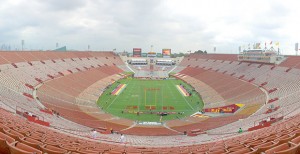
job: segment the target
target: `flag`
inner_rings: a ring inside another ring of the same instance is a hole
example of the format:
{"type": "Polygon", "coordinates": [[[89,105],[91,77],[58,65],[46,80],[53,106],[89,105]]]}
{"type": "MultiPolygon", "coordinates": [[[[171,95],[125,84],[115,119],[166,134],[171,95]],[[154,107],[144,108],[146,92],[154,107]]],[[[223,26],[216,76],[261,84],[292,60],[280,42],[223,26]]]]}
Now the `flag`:
{"type": "Polygon", "coordinates": [[[279,46],[279,42],[276,42],[275,45],[278,46],[279,46]]]}
{"type": "Polygon", "coordinates": [[[271,40],[270,45],[272,45],[272,41],[271,40]]]}

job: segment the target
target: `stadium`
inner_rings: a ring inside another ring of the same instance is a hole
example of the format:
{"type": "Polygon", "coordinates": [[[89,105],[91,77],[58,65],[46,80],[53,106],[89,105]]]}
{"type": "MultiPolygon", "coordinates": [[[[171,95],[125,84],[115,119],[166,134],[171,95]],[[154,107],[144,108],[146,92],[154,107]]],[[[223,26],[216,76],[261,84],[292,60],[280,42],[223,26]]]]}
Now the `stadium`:
{"type": "Polygon", "coordinates": [[[148,153],[256,153],[282,150],[296,153],[299,148],[299,80],[299,56],[282,56],[265,51],[247,50],[240,54],[191,54],[185,57],[173,58],[133,57],[118,55],[113,52],[98,52],[84,51],[80,52],[42,51],[1,51],[1,116],[0,149],[1,153],[148,153]],[[120,134],[126,134],[126,142],[120,141],[120,134]],[[239,133],[239,127],[244,131],[239,133]]]}
{"type": "Polygon", "coordinates": [[[277,0],[225,0],[200,1],[196,0],[67,0],[2,0],[0,8],[0,154],[300,154],[300,65],[299,46],[300,34],[299,9],[300,1],[296,0],[281,1],[277,0]]]}

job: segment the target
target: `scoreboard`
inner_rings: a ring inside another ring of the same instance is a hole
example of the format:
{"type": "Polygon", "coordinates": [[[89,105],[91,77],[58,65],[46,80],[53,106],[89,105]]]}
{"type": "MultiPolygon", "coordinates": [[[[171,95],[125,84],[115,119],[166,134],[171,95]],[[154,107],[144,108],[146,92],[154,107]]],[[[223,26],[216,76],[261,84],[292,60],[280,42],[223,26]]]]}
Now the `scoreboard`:
{"type": "Polygon", "coordinates": [[[141,56],[142,49],[140,48],[133,48],[133,57],[141,57],[142,55],[141,56]]]}
{"type": "Polygon", "coordinates": [[[162,54],[163,58],[170,58],[171,54],[171,49],[162,49],[162,54]]]}

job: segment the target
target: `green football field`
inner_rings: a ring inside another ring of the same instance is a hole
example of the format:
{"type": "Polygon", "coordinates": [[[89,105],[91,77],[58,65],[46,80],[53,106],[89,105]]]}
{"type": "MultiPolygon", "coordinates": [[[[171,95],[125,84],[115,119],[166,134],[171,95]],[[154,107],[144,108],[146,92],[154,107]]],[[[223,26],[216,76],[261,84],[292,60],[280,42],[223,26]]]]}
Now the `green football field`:
{"type": "Polygon", "coordinates": [[[116,82],[103,93],[100,97],[98,101],[98,105],[106,112],[112,114],[116,116],[139,121],[156,122],[162,122],[168,120],[175,119],[179,119],[190,115],[202,109],[203,103],[198,94],[193,90],[191,86],[187,84],[180,80],[175,79],[159,80],[147,80],[131,78],[123,79],[116,82]],[[192,93],[192,95],[186,97],[177,89],[176,85],[180,85],[180,84],[184,86],[186,90],[192,93]],[[121,84],[126,84],[125,88],[117,95],[112,95],[111,92],[121,84]],[[160,112],[169,113],[166,115],[162,116],[158,113],[162,113],[160,112]]]}

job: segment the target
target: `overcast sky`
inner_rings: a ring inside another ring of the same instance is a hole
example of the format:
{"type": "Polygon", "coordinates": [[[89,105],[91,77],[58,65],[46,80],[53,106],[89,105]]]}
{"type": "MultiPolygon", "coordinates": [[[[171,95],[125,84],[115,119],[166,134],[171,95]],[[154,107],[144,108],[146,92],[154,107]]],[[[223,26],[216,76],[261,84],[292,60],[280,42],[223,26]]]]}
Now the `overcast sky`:
{"type": "Polygon", "coordinates": [[[284,54],[294,54],[294,44],[300,41],[300,4],[300,0],[0,0],[0,45],[5,44],[9,44],[13,48],[21,48],[21,39],[25,40],[25,49],[41,49],[46,50],[55,48],[57,41],[60,47],[66,45],[68,49],[86,50],[89,44],[92,50],[111,50],[115,48],[119,51],[132,51],[132,48],[139,47],[145,52],[151,51],[150,45],[154,45],[153,50],[160,53],[162,48],[171,48],[172,52],[176,52],[201,49],[213,53],[213,47],[216,46],[218,53],[238,53],[238,46],[247,46],[254,43],[261,42],[263,48],[266,41],[269,46],[270,41],[276,42],[280,42],[280,47],[284,54]]]}

